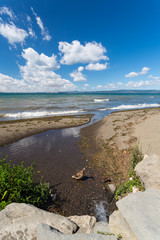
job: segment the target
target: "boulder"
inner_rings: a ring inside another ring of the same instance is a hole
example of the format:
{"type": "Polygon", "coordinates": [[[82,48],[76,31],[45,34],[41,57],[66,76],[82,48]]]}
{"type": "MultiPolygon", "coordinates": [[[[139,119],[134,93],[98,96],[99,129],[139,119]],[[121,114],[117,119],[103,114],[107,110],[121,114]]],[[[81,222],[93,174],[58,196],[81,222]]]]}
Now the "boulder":
{"type": "Polygon", "coordinates": [[[37,226],[37,240],[117,240],[117,239],[114,235],[110,235],[94,234],[62,234],[56,230],[47,225],[42,223],[37,226]]]}
{"type": "Polygon", "coordinates": [[[93,231],[91,232],[96,234],[101,232],[105,233],[109,233],[110,232],[109,229],[109,224],[107,222],[99,221],[101,222],[96,222],[95,225],[92,230],[93,231]]]}
{"type": "Polygon", "coordinates": [[[96,222],[96,218],[94,216],[90,216],[86,215],[78,216],[74,215],[76,216],[72,216],[68,217],[68,219],[75,223],[79,228],[80,229],[76,232],[79,233],[84,233],[88,234],[91,233],[92,229],[94,226],[96,222]]]}
{"type": "Polygon", "coordinates": [[[109,226],[110,232],[114,233],[116,235],[120,234],[121,235],[123,240],[137,240],[137,239],[130,228],[126,221],[120,212],[121,211],[115,211],[110,215],[109,220],[109,226]]]}
{"type": "Polygon", "coordinates": [[[146,190],[148,188],[152,188],[159,189],[160,191],[160,158],[158,155],[154,154],[150,156],[145,156],[143,160],[136,165],[135,171],[137,176],[139,176],[139,177],[143,184],[146,190]]]}
{"type": "Polygon", "coordinates": [[[23,239],[32,240],[36,239],[36,228],[39,223],[45,223],[53,227],[63,233],[69,234],[70,233],[76,232],[77,228],[76,224],[75,224],[68,219],[62,216],[39,209],[31,205],[30,205],[23,203],[13,203],[9,205],[4,209],[5,210],[0,211],[0,239],[14,239],[18,240],[23,239]]]}
{"type": "Polygon", "coordinates": [[[121,214],[138,240],[159,240],[160,238],[160,191],[158,190],[149,188],[144,192],[139,192],[130,194],[122,199],[116,203],[119,210],[121,214]]]}

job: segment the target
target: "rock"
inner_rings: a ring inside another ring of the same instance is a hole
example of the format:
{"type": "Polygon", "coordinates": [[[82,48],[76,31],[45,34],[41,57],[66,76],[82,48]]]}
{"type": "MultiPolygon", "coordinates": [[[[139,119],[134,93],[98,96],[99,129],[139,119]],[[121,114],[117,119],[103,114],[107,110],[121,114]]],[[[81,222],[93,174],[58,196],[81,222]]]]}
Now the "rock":
{"type": "Polygon", "coordinates": [[[23,239],[32,240],[36,239],[36,228],[38,224],[42,222],[47,224],[62,232],[67,234],[75,232],[77,230],[77,226],[72,222],[68,219],[62,216],[39,209],[31,205],[30,205],[23,203],[13,203],[9,205],[4,209],[5,210],[0,211],[0,239],[14,239],[18,240],[23,239]]]}
{"type": "Polygon", "coordinates": [[[134,193],[139,192],[139,188],[135,186],[132,187],[132,192],[134,193]]]}
{"type": "Polygon", "coordinates": [[[108,184],[108,187],[113,194],[114,194],[116,190],[116,186],[113,184],[108,184]]]}
{"type": "Polygon", "coordinates": [[[79,228],[80,229],[76,232],[79,233],[87,233],[87,234],[91,233],[92,229],[94,226],[96,222],[96,218],[93,216],[84,215],[82,216],[72,216],[68,217],[68,219],[75,223],[79,228]]]}
{"type": "Polygon", "coordinates": [[[99,232],[109,233],[110,231],[109,230],[109,226],[107,222],[99,221],[101,222],[96,222],[95,225],[92,230],[92,233],[97,234],[99,232]]]}
{"type": "Polygon", "coordinates": [[[150,156],[145,156],[145,158],[139,163],[137,165],[135,169],[136,175],[140,177],[140,179],[144,185],[145,189],[149,188],[153,188],[158,189],[160,190],[160,158],[158,155],[154,154],[150,156]]]}
{"type": "Polygon", "coordinates": [[[62,234],[49,226],[45,224],[42,223],[38,225],[37,230],[37,240],[117,240],[117,238],[116,237],[112,235],[110,237],[110,235],[94,234],[62,234]]]}
{"type": "Polygon", "coordinates": [[[132,194],[130,194],[126,197],[125,197],[116,203],[120,212],[128,224],[131,230],[137,238],[139,240],[159,240],[160,238],[160,191],[158,190],[149,188],[144,192],[139,192],[132,194]]]}
{"type": "Polygon", "coordinates": [[[110,232],[114,233],[116,235],[120,234],[121,235],[123,240],[137,240],[137,239],[131,230],[129,226],[120,212],[121,211],[115,211],[110,215],[109,220],[109,226],[110,232]]]}

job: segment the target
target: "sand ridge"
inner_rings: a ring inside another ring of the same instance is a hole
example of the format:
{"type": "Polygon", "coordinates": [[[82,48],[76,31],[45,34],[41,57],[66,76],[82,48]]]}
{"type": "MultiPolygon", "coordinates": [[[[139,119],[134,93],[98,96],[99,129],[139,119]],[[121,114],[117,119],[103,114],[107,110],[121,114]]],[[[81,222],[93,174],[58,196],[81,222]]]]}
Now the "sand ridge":
{"type": "Polygon", "coordinates": [[[92,115],[86,115],[68,116],[50,117],[44,118],[28,119],[5,121],[1,121],[0,124],[0,146],[2,146],[19,140],[26,137],[49,130],[66,128],[80,126],[89,122],[91,118],[92,115]]]}

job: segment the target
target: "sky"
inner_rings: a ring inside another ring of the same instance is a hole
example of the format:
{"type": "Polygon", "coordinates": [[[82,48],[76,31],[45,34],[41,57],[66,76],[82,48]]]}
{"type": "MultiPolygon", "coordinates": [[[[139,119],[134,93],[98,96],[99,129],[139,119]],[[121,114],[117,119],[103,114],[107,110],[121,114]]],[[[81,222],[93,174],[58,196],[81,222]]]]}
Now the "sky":
{"type": "Polygon", "coordinates": [[[117,0],[48,0],[0,0],[0,92],[51,92],[74,91],[94,91],[135,89],[146,90],[152,89],[160,90],[160,0],[117,0]]]}

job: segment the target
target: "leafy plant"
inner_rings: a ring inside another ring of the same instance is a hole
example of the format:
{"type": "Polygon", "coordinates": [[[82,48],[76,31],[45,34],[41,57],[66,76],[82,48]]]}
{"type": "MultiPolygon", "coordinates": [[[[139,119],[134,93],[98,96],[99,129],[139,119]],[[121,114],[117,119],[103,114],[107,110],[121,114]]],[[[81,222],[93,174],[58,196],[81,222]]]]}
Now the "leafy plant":
{"type": "Polygon", "coordinates": [[[11,165],[11,161],[7,163],[6,158],[1,159],[0,157],[0,209],[1,211],[4,207],[12,202],[25,203],[31,204],[41,208],[45,208],[45,205],[49,199],[50,195],[49,186],[49,184],[43,183],[42,177],[40,181],[41,182],[37,183],[32,179],[35,175],[35,161],[31,166],[25,167],[24,166],[24,162],[23,162],[19,165],[11,165]]]}
{"type": "Polygon", "coordinates": [[[118,187],[116,193],[115,192],[115,197],[117,200],[119,196],[132,191],[133,186],[135,186],[139,188],[140,190],[144,190],[144,188],[141,183],[139,178],[136,175],[134,170],[137,164],[143,159],[143,155],[141,151],[140,151],[137,143],[133,148],[132,153],[131,163],[131,167],[129,175],[130,177],[127,182],[123,184],[118,187]]]}

